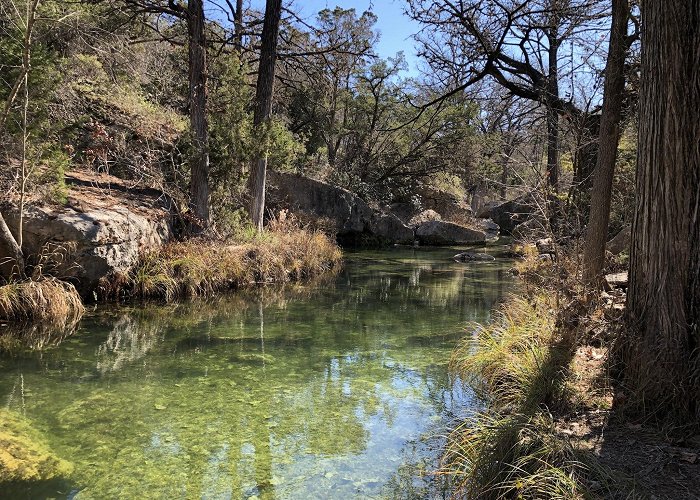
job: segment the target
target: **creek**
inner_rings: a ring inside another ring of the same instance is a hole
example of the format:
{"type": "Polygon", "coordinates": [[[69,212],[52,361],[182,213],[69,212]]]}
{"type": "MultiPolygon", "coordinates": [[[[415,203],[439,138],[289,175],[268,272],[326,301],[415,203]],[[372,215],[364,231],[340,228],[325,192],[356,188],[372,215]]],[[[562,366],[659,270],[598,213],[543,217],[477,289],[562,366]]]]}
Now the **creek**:
{"type": "Polygon", "coordinates": [[[492,308],[513,287],[508,261],[453,263],[454,249],[395,249],[346,253],[344,269],[334,277],[310,285],[255,288],[212,300],[164,306],[100,307],[86,315],[77,332],[55,348],[0,355],[0,405],[25,416],[45,436],[51,450],[76,467],[70,481],[20,487],[6,492],[7,498],[255,498],[420,498],[440,496],[441,481],[432,473],[436,468],[447,428],[475,408],[469,391],[447,371],[450,353],[457,340],[466,333],[469,322],[488,322],[492,308]]]}

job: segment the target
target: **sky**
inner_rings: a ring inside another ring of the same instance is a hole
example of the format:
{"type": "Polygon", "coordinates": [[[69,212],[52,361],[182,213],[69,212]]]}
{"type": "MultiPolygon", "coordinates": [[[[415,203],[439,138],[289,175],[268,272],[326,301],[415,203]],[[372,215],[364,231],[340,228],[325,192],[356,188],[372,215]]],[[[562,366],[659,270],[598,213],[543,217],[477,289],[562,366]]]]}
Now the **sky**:
{"type": "MultiPolygon", "coordinates": [[[[371,10],[378,18],[375,27],[381,34],[380,42],[376,48],[377,53],[384,59],[395,56],[397,52],[403,51],[409,68],[407,72],[411,76],[417,74],[417,67],[419,63],[411,36],[419,30],[419,25],[406,16],[403,12],[406,5],[406,0],[294,0],[293,5],[295,11],[312,22],[316,13],[326,8],[332,9],[337,6],[347,9],[354,7],[359,15],[366,10],[371,10]]],[[[249,0],[250,5],[254,8],[264,10],[264,0],[249,0]]]]}

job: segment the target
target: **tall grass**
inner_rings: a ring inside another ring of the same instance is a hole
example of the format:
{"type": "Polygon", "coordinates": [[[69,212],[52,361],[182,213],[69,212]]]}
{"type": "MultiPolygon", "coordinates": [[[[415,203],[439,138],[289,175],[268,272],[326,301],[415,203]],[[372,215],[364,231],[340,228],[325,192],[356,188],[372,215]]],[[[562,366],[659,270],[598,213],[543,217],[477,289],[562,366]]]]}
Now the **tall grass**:
{"type": "Polygon", "coordinates": [[[209,297],[219,292],[257,283],[283,283],[310,279],[338,268],[341,262],[341,252],[335,242],[321,232],[298,228],[292,228],[279,224],[260,235],[252,235],[244,241],[227,244],[217,241],[198,239],[172,243],[155,252],[144,255],[139,265],[126,276],[112,277],[104,282],[102,288],[103,296],[113,296],[118,293],[138,298],[156,298],[168,301],[178,298],[195,297],[209,297]]]}
{"type": "Polygon", "coordinates": [[[503,305],[494,321],[487,325],[477,325],[472,334],[457,346],[451,360],[451,369],[470,385],[484,404],[484,408],[452,432],[443,459],[441,473],[451,477],[455,496],[467,498],[581,498],[588,495],[581,479],[586,469],[567,440],[557,435],[551,410],[568,402],[566,376],[573,349],[559,337],[556,326],[556,312],[551,299],[543,294],[530,299],[512,298],[503,305]]]}
{"type": "Polygon", "coordinates": [[[85,310],[81,298],[73,285],[54,278],[41,277],[21,282],[12,282],[0,287],[0,319],[14,323],[11,327],[3,329],[0,335],[0,350],[10,351],[24,347],[39,349],[45,346],[58,343],[74,331],[85,310]]]}
{"type": "Polygon", "coordinates": [[[20,282],[13,282],[0,287],[0,318],[6,320],[49,322],[58,325],[77,322],[82,316],[84,312],[84,307],[80,296],[72,284],[51,277],[43,277],[39,279],[20,282]]]}

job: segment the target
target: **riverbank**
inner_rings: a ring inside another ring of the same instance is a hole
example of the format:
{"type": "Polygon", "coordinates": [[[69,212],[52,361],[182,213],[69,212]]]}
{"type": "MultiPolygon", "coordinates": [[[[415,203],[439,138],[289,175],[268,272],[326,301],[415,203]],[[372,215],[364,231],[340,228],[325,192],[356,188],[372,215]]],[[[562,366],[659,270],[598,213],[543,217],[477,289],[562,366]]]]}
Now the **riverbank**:
{"type": "MultiPolygon", "coordinates": [[[[113,272],[100,279],[92,298],[102,302],[153,299],[168,302],[196,297],[209,297],[242,287],[276,283],[301,282],[313,279],[325,273],[332,273],[341,266],[342,252],[335,242],[322,232],[304,228],[289,222],[273,221],[265,232],[258,234],[252,233],[226,241],[200,238],[170,242],[157,249],[144,252],[132,268],[123,272],[113,272]]],[[[37,327],[43,324],[55,327],[48,333],[62,335],[77,324],[85,310],[84,302],[73,283],[54,278],[36,275],[26,280],[13,282],[0,287],[0,321],[30,328],[19,328],[19,334],[27,336],[33,345],[37,327]]],[[[9,328],[1,337],[8,337],[9,328]]]]}
{"type": "Polygon", "coordinates": [[[451,478],[455,496],[462,498],[695,498],[700,488],[700,439],[695,429],[659,428],[653,422],[631,420],[624,409],[632,403],[622,384],[615,379],[615,339],[622,333],[625,297],[624,289],[613,286],[591,298],[579,283],[576,263],[562,256],[558,262],[538,257],[532,251],[515,268],[523,286],[524,297],[511,297],[499,309],[493,322],[479,327],[454,350],[450,368],[470,384],[485,407],[451,433],[440,473],[451,478]]]}

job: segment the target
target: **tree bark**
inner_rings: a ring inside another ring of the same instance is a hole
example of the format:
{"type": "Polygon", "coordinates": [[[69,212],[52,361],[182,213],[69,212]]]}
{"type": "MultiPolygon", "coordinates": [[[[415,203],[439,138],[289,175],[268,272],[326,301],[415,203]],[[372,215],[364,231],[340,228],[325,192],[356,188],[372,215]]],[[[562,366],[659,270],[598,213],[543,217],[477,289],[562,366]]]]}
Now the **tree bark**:
{"type": "Polygon", "coordinates": [[[25,274],[25,263],[23,253],[15,238],[12,234],[1,212],[0,214],[0,241],[5,245],[6,249],[10,252],[12,257],[15,261],[17,268],[18,274],[22,279],[25,274]]]}
{"type": "MultiPolygon", "coordinates": [[[[261,52],[256,89],[256,95],[254,115],[254,126],[259,132],[261,127],[269,123],[271,112],[278,37],[282,6],[282,0],[267,0],[263,28],[261,44],[261,52]]],[[[250,216],[254,225],[258,231],[262,231],[265,205],[265,192],[267,161],[267,153],[263,151],[260,156],[254,160],[249,181],[249,188],[251,196],[250,216]]]]}
{"type": "Polygon", "coordinates": [[[242,52],[243,48],[243,0],[236,0],[236,10],[234,16],[234,32],[235,44],[239,52],[242,52]]]}
{"type": "Polygon", "coordinates": [[[558,54],[559,42],[555,33],[549,35],[548,65],[547,96],[546,100],[547,120],[547,177],[548,185],[553,192],[558,192],[559,174],[559,112],[556,108],[554,103],[558,101],[559,97],[558,76],[558,54]]]}
{"type": "Polygon", "coordinates": [[[190,161],[190,205],[196,218],[195,229],[199,231],[206,229],[210,223],[209,162],[209,140],[208,125],[206,113],[207,99],[207,65],[204,10],[203,5],[203,0],[189,0],[187,10],[188,39],[189,43],[189,92],[190,120],[193,136],[194,151],[190,161]]]}
{"type": "Polygon", "coordinates": [[[700,72],[700,0],[667,0],[663,2],[643,2],[641,86],[635,216],[632,229],[629,290],[627,305],[629,332],[621,341],[622,373],[624,382],[632,392],[628,405],[637,402],[641,416],[697,425],[700,414],[700,72]]]}
{"type": "Polygon", "coordinates": [[[591,206],[584,247],[584,281],[597,286],[601,284],[601,274],[604,264],[610,209],[613,179],[620,133],[624,87],[625,83],[624,72],[628,15],[629,11],[628,0],[612,0],[612,21],[608,57],[606,64],[602,115],[601,119],[597,158],[591,195],[591,206]]]}

